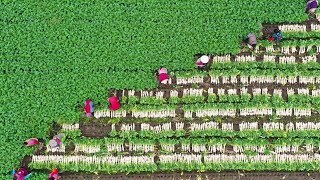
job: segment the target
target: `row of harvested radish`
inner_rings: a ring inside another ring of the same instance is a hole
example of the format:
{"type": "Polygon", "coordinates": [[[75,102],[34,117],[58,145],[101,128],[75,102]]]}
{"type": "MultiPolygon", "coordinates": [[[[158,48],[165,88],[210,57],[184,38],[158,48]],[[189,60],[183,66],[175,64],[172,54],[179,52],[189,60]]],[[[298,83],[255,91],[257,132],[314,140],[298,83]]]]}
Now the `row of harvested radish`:
{"type": "Polygon", "coordinates": [[[144,144],[135,144],[129,143],[129,151],[133,151],[138,152],[136,151],[141,151],[145,153],[152,152],[154,152],[154,145],[144,144]]]}
{"type": "Polygon", "coordinates": [[[296,62],[296,60],[295,56],[281,56],[283,57],[279,57],[279,63],[284,64],[292,64],[296,62]]]}
{"type": "MultiPolygon", "coordinates": [[[[318,24],[311,24],[311,31],[320,31],[320,25],[318,24]]],[[[318,16],[317,17],[318,19],[318,16]]]]}
{"type": "Polygon", "coordinates": [[[62,124],[62,130],[66,131],[70,131],[79,129],[79,123],[75,123],[77,124],[62,124]]]}
{"type": "Polygon", "coordinates": [[[174,154],[172,155],[159,155],[159,159],[160,163],[177,163],[181,162],[190,164],[191,163],[202,163],[201,159],[202,157],[201,155],[191,154],[174,154]]]}
{"type": "Polygon", "coordinates": [[[276,56],[264,55],[263,60],[263,61],[268,62],[275,62],[276,58],[276,56]]]}
{"type": "Polygon", "coordinates": [[[183,96],[202,96],[203,94],[203,89],[197,89],[191,88],[189,89],[183,89],[183,96]]]}
{"type": "Polygon", "coordinates": [[[195,77],[186,78],[178,77],[176,78],[176,82],[178,85],[183,84],[192,84],[199,83],[203,83],[203,78],[205,77],[201,76],[193,76],[195,77]]]}
{"type": "Polygon", "coordinates": [[[141,123],[141,131],[153,131],[159,133],[159,132],[172,130],[172,128],[171,123],[165,123],[161,125],[151,126],[153,125],[143,123],[142,125],[141,123]]]}
{"type": "Polygon", "coordinates": [[[32,162],[37,163],[58,163],[65,164],[74,163],[79,164],[77,163],[90,164],[153,164],[154,162],[154,157],[152,156],[84,156],[80,155],[76,156],[72,156],[52,155],[35,155],[33,156],[32,157],[32,162]]]}
{"type": "Polygon", "coordinates": [[[223,56],[213,56],[213,63],[217,63],[230,62],[230,55],[227,55],[223,56]]]}
{"type": "Polygon", "coordinates": [[[264,153],[266,149],[266,147],[264,146],[233,146],[233,151],[236,153],[244,153],[246,151],[251,151],[260,153],[264,153]]]}
{"type": "Polygon", "coordinates": [[[78,152],[91,153],[95,153],[100,152],[100,145],[93,146],[91,145],[79,144],[75,144],[75,150],[73,151],[78,152]]]}
{"type": "Polygon", "coordinates": [[[289,146],[275,146],[275,153],[279,154],[286,153],[297,153],[299,149],[299,146],[293,146],[287,145],[289,146]]]}
{"type": "MultiPolygon", "coordinates": [[[[212,110],[197,110],[195,113],[196,117],[218,116],[232,116],[232,117],[236,116],[236,110],[234,109],[216,109],[212,110]]],[[[186,114],[185,112],[184,117],[190,116],[189,115],[191,114],[186,114]]]]}
{"type": "Polygon", "coordinates": [[[261,116],[272,115],[272,109],[270,108],[259,109],[257,108],[246,108],[244,109],[240,109],[240,116],[261,116]]]}
{"type": "Polygon", "coordinates": [[[259,129],[258,124],[258,122],[243,122],[239,124],[239,127],[240,131],[249,130],[257,130],[259,129]]]}
{"type": "Polygon", "coordinates": [[[98,118],[105,117],[115,118],[122,117],[126,117],[126,113],[128,113],[124,110],[120,111],[112,111],[105,109],[107,110],[103,110],[95,111],[94,116],[94,117],[98,119],[98,118]]]}
{"type": "Polygon", "coordinates": [[[204,155],[204,163],[223,163],[227,162],[232,163],[238,162],[251,163],[262,163],[281,162],[279,163],[288,162],[302,162],[319,161],[320,159],[320,154],[315,153],[314,155],[304,154],[284,154],[264,155],[260,155],[260,154],[252,156],[249,156],[245,154],[228,155],[224,154],[220,154],[204,155]]]}
{"type": "Polygon", "coordinates": [[[65,151],[65,146],[62,142],[59,147],[54,147],[52,148],[48,143],[46,146],[46,152],[59,152],[64,153],[65,151]]]}
{"type": "MultiPolygon", "coordinates": [[[[291,122],[286,124],[279,122],[267,122],[261,124],[262,128],[267,131],[272,130],[285,130],[289,131],[298,130],[320,130],[320,122],[299,122],[291,123],[291,122]]],[[[190,127],[190,131],[196,131],[214,129],[220,129],[220,125],[222,130],[236,130],[232,127],[234,127],[233,123],[223,123],[219,124],[219,123],[211,121],[210,122],[198,123],[191,123],[190,127]]],[[[141,124],[141,131],[142,130],[159,132],[173,130],[172,127],[171,123],[165,123],[160,125],[154,126],[149,125],[151,124],[141,124]]],[[[252,129],[256,129],[259,127],[258,122],[243,122],[239,124],[240,131],[241,130],[252,129]]],[[[140,125],[129,124],[131,125],[126,125],[122,126],[121,130],[124,131],[133,131],[136,129],[140,129],[140,128],[135,126],[139,126],[140,125]]],[[[181,130],[184,128],[185,124],[182,122],[176,122],[176,126],[175,124],[177,130],[181,130]]],[[[115,131],[115,127],[113,123],[112,128],[115,131]]],[[[292,111],[292,109],[289,110],[292,111]]]]}
{"type": "Polygon", "coordinates": [[[302,63],[308,63],[313,62],[317,62],[317,57],[315,56],[306,56],[302,57],[302,63]]]}
{"type": "Polygon", "coordinates": [[[256,61],[256,57],[251,55],[252,56],[236,56],[235,61],[236,62],[249,62],[256,61]]]}
{"type": "Polygon", "coordinates": [[[304,32],[308,31],[306,29],[306,25],[303,25],[295,24],[293,25],[279,25],[279,30],[285,32],[304,32]]]}
{"type": "Polygon", "coordinates": [[[212,122],[198,123],[200,124],[196,123],[191,123],[190,127],[190,131],[206,130],[207,129],[218,129],[219,127],[219,123],[215,122],[214,122],[210,121],[212,122]]]}
{"type": "Polygon", "coordinates": [[[175,110],[159,110],[155,111],[133,111],[132,113],[132,117],[139,118],[158,118],[171,117],[175,117],[176,115],[175,110]]]}

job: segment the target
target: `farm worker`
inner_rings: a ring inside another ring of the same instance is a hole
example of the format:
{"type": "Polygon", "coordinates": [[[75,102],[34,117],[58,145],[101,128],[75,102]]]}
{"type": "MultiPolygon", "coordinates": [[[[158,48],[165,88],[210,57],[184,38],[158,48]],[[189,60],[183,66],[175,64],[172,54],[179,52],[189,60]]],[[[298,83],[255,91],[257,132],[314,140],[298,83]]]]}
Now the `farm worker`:
{"type": "Polygon", "coordinates": [[[108,100],[110,103],[109,109],[113,111],[114,111],[118,110],[121,106],[119,100],[116,96],[112,96],[114,97],[110,97],[108,100]]]}
{"type": "Polygon", "coordinates": [[[15,180],[24,180],[28,179],[31,175],[33,173],[28,173],[28,172],[25,168],[21,167],[17,172],[15,168],[14,168],[12,172],[12,175],[15,180]]]}
{"type": "Polygon", "coordinates": [[[60,148],[61,143],[62,145],[62,140],[65,136],[65,134],[61,133],[57,134],[59,135],[54,136],[52,140],[49,141],[49,146],[52,148],[60,148]]]}
{"type": "Polygon", "coordinates": [[[306,12],[308,12],[310,14],[315,14],[316,9],[317,11],[318,5],[318,0],[309,0],[307,3],[306,12]]]}
{"type": "Polygon", "coordinates": [[[159,82],[163,84],[167,84],[167,83],[169,79],[168,72],[166,68],[161,68],[158,70],[159,78],[159,82]]]}
{"type": "Polygon", "coordinates": [[[257,42],[256,35],[254,33],[250,33],[250,35],[249,33],[245,40],[247,41],[247,44],[250,49],[250,50],[254,50],[256,46],[257,42]]]}
{"type": "Polygon", "coordinates": [[[94,104],[92,100],[89,99],[85,101],[85,109],[87,117],[91,117],[94,111],[94,104]]]}
{"type": "Polygon", "coordinates": [[[39,143],[38,139],[36,138],[31,138],[27,140],[24,142],[25,145],[29,147],[30,146],[38,145],[39,143]]]}
{"type": "Polygon", "coordinates": [[[278,45],[278,44],[282,39],[283,38],[282,35],[281,31],[278,29],[274,29],[274,34],[272,35],[272,39],[273,37],[275,41],[277,45],[278,45]]]}
{"type": "Polygon", "coordinates": [[[59,174],[58,168],[57,170],[55,167],[49,175],[49,179],[52,180],[57,180],[61,178],[61,176],[59,174]]]}
{"type": "Polygon", "coordinates": [[[203,67],[207,66],[208,62],[209,62],[210,56],[204,55],[201,56],[201,57],[197,59],[196,64],[197,67],[200,68],[205,68],[203,67]]]}

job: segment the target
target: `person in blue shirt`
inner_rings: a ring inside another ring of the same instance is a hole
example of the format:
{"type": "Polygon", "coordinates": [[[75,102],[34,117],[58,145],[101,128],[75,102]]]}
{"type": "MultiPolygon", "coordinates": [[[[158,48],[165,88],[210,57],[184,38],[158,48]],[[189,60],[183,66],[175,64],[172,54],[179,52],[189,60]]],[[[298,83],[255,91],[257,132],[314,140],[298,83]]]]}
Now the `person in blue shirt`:
{"type": "Polygon", "coordinates": [[[281,31],[278,29],[274,29],[274,34],[272,36],[274,39],[276,43],[276,45],[278,45],[280,41],[281,41],[283,37],[281,31]]]}

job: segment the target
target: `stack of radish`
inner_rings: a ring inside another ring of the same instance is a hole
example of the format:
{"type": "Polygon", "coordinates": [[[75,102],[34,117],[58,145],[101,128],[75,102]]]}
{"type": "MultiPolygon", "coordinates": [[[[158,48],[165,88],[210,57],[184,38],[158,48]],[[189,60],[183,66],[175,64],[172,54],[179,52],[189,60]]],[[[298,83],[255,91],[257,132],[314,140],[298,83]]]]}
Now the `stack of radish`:
{"type": "Polygon", "coordinates": [[[77,144],[75,144],[75,150],[73,150],[77,153],[78,152],[90,153],[88,154],[92,153],[95,153],[100,152],[100,145],[93,146],[93,145],[77,144]]]}
{"type": "Polygon", "coordinates": [[[311,92],[312,96],[320,96],[320,89],[315,89],[317,90],[312,90],[311,92]]]}
{"type": "Polygon", "coordinates": [[[236,56],[235,61],[236,62],[251,62],[256,61],[256,57],[251,55],[252,56],[236,56]]]}
{"type": "Polygon", "coordinates": [[[311,116],[312,112],[311,109],[293,109],[293,115],[296,116],[300,116],[298,117],[305,116],[311,116]]]}
{"type": "Polygon", "coordinates": [[[293,25],[281,25],[279,26],[279,30],[285,32],[306,32],[306,25],[300,25],[297,24],[293,25]]]}
{"type": "Polygon", "coordinates": [[[307,88],[299,88],[297,89],[298,93],[298,94],[303,95],[309,95],[309,89],[307,88]]]}
{"type": "Polygon", "coordinates": [[[284,130],[284,124],[279,122],[271,122],[269,123],[263,123],[263,130],[268,131],[272,131],[276,130],[274,131],[280,130],[284,130]]]}
{"type": "Polygon", "coordinates": [[[136,118],[160,118],[171,117],[175,117],[176,115],[175,110],[173,109],[168,110],[166,109],[167,110],[162,110],[146,111],[134,111],[132,112],[132,116],[136,118]]]}
{"type": "Polygon", "coordinates": [[[264,108],[260,109],[256,108],[246,108],[244,109],[240,109],[240,116],[261,116],[272,115],[272,109],[270,108],[264,108]]]}
{"type": "Polygon", "coordinates": [[[94,115],[96,119],[103,117],[117,118],[122,117],[126,117],[126,113],[128,113],[124,110],[113,111],[107,110],[101,110],[99,111],[95,111],[94,115]]]}
{"type": "Polygon", "coordinates": [[[274,89],[273,94],[273,96],[282,96],[282,89],[274,89]]]}
{"type": "Polygon", "coordinates": [[[190,130],[191,131],[197,131],[206,130],[213,129],[217,129],[219,128],[219,124],[216,122],[206,122],[204,123],[199,124],[195,123],[191,123],[190,130]]]}
{"type": "Polygon", "coordinates": [[[183,84],[192,84],[199,83],[203,83],[203,76],[195,76],[188,78],[180,77],[176,77],[176,80],[178,85],[183,84]]]}
{"type": "Polygon", "coordinates": [[[240,131],[251,130],[258,130],[258,122],[243,122],[239,124],[239,127],[240,131]]]}
{"type": "Polygon", "coordinates": [[[233,123],[222,123],[222,130],[227,131],[232,131],[233,129],[233,123]]]}
{"type": "Polygon", "coordinates": [[[189,154],[175,154],[171,155],[160,155],[159,158],[160,163],[168,163],[172,164],[181,163],[185,163],[190,164],[197,163],[201,164],[202,163],[201,160],[202,156],[201,155],[189,154]]]}
{"type": "Polygon", "coordinates": [[[314,54],[314,56],[306,56],[302,57],[302,62],[304,63],[317,62],[317,58],[314,54]]]}
{"type": "Polygon", "coordinates": [[[263,60],[263,61],[268,62],[275,62],[276,56],[274,56],[264,55],[263,60]]]}
{"type": "Polygon", "coordinates": [[[230,55],[227,55],[223,56],[213,56],[213,63],[219,63],[230,62],[230,55]]]}
{"type": "Polygon", "coordinates": [[[314,84],[315,82],[315,77],[300,76],[299,77],[299,83],[302,84],[314,84]]]}
{"type": "Polygon", "coordinates": [[[273,83],[274,81],[274,77],[272,76],[250,76],[250,81],[248,82],[253,83],[257,83],[261,84],[266,83],[273,83]]]}
{"type": "Polygon", "coordinates": [[[183,96],[202,96],[203,94],[203,89],[197,89],[191,88],[189,89],[183,89],[183,96]]]}
{"type": "Polygon", "coordinates": [[[77,123],[75,124],[63,124],[62,126],[62,130],[65,131],[69,131],[78,130],[79,128],[79,124],[77,123]]]}
{"type": "Polygon", "coordinates": [[[286,64],[291,64],[295,63],[296,59],[295,56],[282,56],[284,57],[279,57],[279,63],[286,64]]]}
{"type": "Polygon", "coordinates": [[[129,151],[133,152],[137,152],[142,151],[143,153],[154,152],[154,145],[147,144],[143,144],[129,143],[129,151]]]}

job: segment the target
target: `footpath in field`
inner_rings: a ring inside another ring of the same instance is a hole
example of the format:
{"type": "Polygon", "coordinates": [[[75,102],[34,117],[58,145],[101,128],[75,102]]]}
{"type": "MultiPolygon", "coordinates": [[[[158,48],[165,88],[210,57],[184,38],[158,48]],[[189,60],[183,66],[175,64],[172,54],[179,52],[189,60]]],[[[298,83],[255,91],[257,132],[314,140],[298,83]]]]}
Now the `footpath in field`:
{"type": "MultiPolygon", "coordinates": [[[[53,134],[60,132],[66,133],[67,139],[59,150],[50,149],[48,145],[40,149],[31,157],[26,157],[24,161],[33,170],[47,170],[58,166],[64,171],[62,179],[125,179],[130,177],[134,179],[175,179],[184,178],[197,179],[197,173],[186,173],[182,175],[176,172],[187,171],[191,172],[202,171],[216,172],[225,171],[314,171],[320,170],[320,123],[318,119],[320,106],[320,63],[320,41],[319,37],[320,25],[318,21],[309,20],[302,24],[294,25],[285,24],[275,25],[263,25],[263,35],[267,36],[275,27],[282,30],[286,39],[281,43],[281,47],[279,51],[268,41],[262,40],[254,53],[244,52],[235,56],[214,56],[211,67],[203,71],[173,72],[168,85],[162,85],[157,89],[144,91],[120,90],[113,92],[121,98],[122,108],[118,111],[110,111],[105,107],[98,107],[95,112],[95,118],[88,121],[83,119],[79,124],[71,124],[55,125],[53,134]],[[142,173],[128,176],[120,175],[93,175],[71,174],[78,171],[107,174],[142,173]],[[171,171],[175,173],[162,173],[171,171]]],[[[319,174],[295,173],[246,173],[232,172],[230,173],[207,173],[200,175],[204,179],[268,179],[272,178],[303,179],[318,178],[319,174]]]]}

